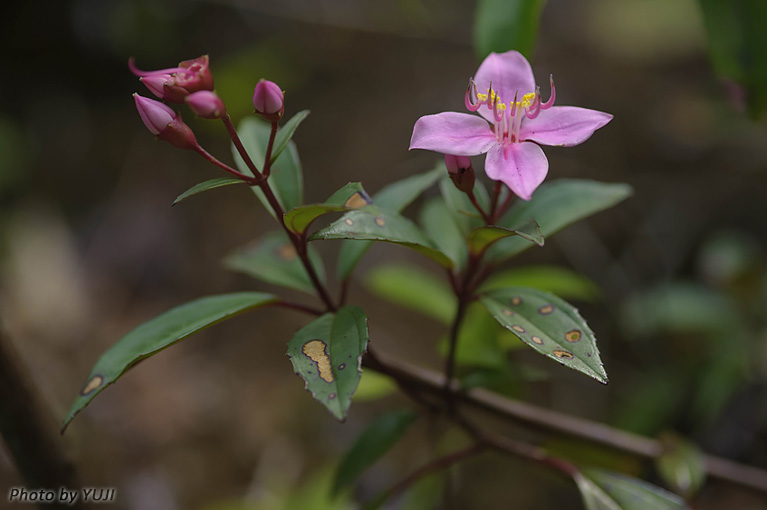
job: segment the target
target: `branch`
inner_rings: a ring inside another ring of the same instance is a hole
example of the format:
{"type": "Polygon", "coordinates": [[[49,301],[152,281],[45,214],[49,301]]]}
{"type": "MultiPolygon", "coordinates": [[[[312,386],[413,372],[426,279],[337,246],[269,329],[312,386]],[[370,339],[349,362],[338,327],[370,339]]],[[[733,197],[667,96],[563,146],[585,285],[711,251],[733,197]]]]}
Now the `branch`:
{"type": "MultiPolygon", "coordinates": [[[[503,418],[515,420],[542,429],[589,441],[642,457],[655,458],[662,454],[663,450],[661,443],[657,440],[624,431],[604,424],[546,409],[527,403],[502,397],[484,389],[475,389],[459,392],[458,385],[454,382],[451,386],[457,400],[479,409],[487,411],[503,418]]],[[[767,471],[737,463],[727,459],[710,455],[703,455],[704,465],[709,476],[762,492],[767,492],[767,471]]],[[[377,353],[377,361],[386,367],[384,374],[430,393],[444,394],[445,377],[436,371],[414,366],[377,353]]],[[[376,367],[365,363],[363,357],[363,365],[376,371],[376,367]]]]}

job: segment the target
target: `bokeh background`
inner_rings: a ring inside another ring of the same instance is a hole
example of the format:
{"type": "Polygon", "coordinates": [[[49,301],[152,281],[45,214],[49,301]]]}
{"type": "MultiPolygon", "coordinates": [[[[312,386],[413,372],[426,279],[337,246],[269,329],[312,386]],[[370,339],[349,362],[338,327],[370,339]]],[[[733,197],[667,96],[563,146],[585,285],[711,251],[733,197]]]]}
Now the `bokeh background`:
{"type": "MultiPolygon", "coordinates": [[[[232,187],[206,193],[171,208],[172,200],[189,186],[220,174],[197,156],[154,141],[137,116],[131,93],[148,94],[126,69],[129,55],[144,69],[162,68],[209,53],[217,90],[236,122],[252,113],[252,89],[259,78],[270,78],[286,90],[286,115],[308,108],[313,111],[295,136],[304,167],[307,201],[320,201],[348,181],[361,181],[371,193],[395,180],[433,168],[437,155],[407,149],[413,123],[421,115],[462,108],[465,85],[479,63],[472,45],[473,2],[424,0],[385,2],[343,0],[228,1],[28,0],[6,5],[0,32],[4,50],[0,91],[0,316],[55,420],[61,420],[94,362],[107,347],[136,325],[173,306],[203,295],[251,289],[275,289],[221,268],[222,257],[275,227],[248,189],[232,187]]],[[[577,304],[597,334],[611,381],[606,387],[526,351],[513,351],[514,362],[535,367],[535,377],[516,381],[507,392],[537,404],[653,436],[669,430],[690,438],[707,452],[767,468],[767,213],[767,129],[744,113],[738,88],[716,76],[708,56],[703,18],[694,0],[549,0],[543,13],[532,69],[542,85],[551,72],[557,81],[557,102],[611,112],[616,118],[581,147],[547,149],[551,178],[574,177],[632,184],[635,195],[620,206],[577,224],[515,260],[515,264],[554,264],[583,273],[599,287],[598,298],[577,304]]],[[[319,500],[333,466],[373,416],[410,404],[395,396],[355,404],[346,424],[339,424],[307,394],[284,354],[288,339],[307,319],[288,310],[253,313],[203,332],[135,368],[85,409],[61,439],[85,486],[116,486],[119,495],[113,508],[142,510],[205,509],[351,508],[348,497],[327,505],[319,500]]],[[[526,463],[486,454],[454,473],[455,508],[580,508],[576,487],[526,463]]],[[[437,344],[446,331],[438,323],[378,298],[364,286],[364,273],[385,262],[407,262],[439,276],[439,271],[403,248],[377,246],[363,259],[350,294],[369,314],[372,340],[380,351],[438,369],[437,344]]],[[[368,498],[429,457],[435,424],[426,420],[363,479],[355,494],[368,498]]],[[[699,509],[767,509],[765,497],[711,480],[699,497],[699,509]]],[[[535,436],[564,451],[613,464],[635,475],[661,484],[651,465],[573,443],[535,436]]],[[[229,142],[221,125],[182,113],[205,148],[229,162],[229,142]]],[[[389,508],[431,508],[439,504],[438,480],[389,508]]],[[[22,482],[9,457],[0,449],[0,493],[22,482]]],[[[319,247],[331,269],[338,246],[329,242],[319,247]]],[[[512,435],[532,433],[506,423],[502,429],[512,435]]]]}

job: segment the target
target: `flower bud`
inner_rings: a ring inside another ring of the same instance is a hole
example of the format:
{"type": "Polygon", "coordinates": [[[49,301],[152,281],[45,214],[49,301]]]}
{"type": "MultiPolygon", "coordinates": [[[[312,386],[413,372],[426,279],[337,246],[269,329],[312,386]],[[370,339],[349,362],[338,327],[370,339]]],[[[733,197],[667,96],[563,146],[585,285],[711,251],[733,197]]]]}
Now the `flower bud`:
{"type": "Polygon", "coordinates": [[[465,156],[445,155],[445,164],[447,168],[449,176],[456,188],[466,193],[473,191],[475,180],[475,174],[469,157],[465,156]]]}
{"type": "Polygon", "coordinates": [[[206,90],[202,90],[188,95],[185,99],[193,112],[198,116],[205,119],[217,119],[223,117],[226,113],[226,108],[224,103],[214,92],[206,90]]]}
{"type": "Polygon", "coordinates": [[[166,141],[179,148],[192,150],[196,149],[198,145],[195,137],[190,128],[184,123],[179,115],[169,107],[161,102],[146,98],[134,93],[134,98],[137,109],[142,120],[149,131],[156,135],[158,139],[166,141]]]}
{"type": "Polygon", "coordinates": [[[267,120],[271,122],[276,122],[281,118],[284,112],[284,96],[282,91],[278,85],[273,82],[261,79],[257,84],[254,91],[253,102],[256,112],[260,114],[267,120]]]}
{"type": "Polygon", "coordinates": [[[129,59],[129,67],[132,73],[139,77],[149,90],[156,96],[169,102],[182,103],[189,94],[202,90],[213,91],[213,78],[209,68],[209,57],[205,55],[198,58],[181,62],[178,67],[151,71],[143,71],[135,67],[133,59],[129,59]]]}

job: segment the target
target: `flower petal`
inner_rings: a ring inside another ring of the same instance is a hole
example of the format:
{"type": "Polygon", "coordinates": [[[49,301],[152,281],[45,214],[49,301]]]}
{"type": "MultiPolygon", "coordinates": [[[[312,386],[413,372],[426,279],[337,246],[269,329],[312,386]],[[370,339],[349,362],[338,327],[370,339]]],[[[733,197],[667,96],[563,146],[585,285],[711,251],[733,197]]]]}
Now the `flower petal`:
{"type": "MultiPolygon", "coordinates": [[[[501,54],[490,53],[481,64],[474,79],[479,93],[486,94],[492,81],[493,90],[500,96],[499,102],[508,105],[514,100],[515,92],[520,99],[524,94],[535,92],[535,81],[530,64],[522,54],[516,51],[509,51],[501,54]]],[[[478,110],[481,115],[490,122],[494,122],[492,109],[484,105],[478,110]]]]}
{"type": "Polygon", "coordinates": [[[584,108],[563,106],[565,107],[553,107],[540,113],[536,119],[523,119],[520,128],[520,139],[532,141],[546,145],[565,146],[574,146],[586,141],[595,131],[605,125],[614,117],[610,114],[584,108]]]}
{"type": "Polygon", "coordinates": [[[530,200],[533,193],[546,177],[548,170],[548,161],[541,148],[534,143],[522,142],[496,146],[489,151],[485,162],[485,171],[489,178],[502,181],[518,196],[524,200],[530,200]]]}
{"type": "Polygon", "coordinates": [[[498,143],[490,126],[482,118],[472,115],[454,112],[444,112],[439,114],[423,116],[415,124],[410,143],[410,149],[424,149],[459,156],[471,156],[485,153],[494,145],[498,143]]]}

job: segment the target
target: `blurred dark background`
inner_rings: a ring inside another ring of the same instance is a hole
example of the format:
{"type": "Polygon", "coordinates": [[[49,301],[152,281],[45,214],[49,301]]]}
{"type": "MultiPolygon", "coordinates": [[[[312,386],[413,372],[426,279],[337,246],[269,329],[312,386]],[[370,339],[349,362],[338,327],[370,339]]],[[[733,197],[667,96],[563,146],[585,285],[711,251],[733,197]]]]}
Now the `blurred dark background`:
{"type": "MultiPolygon", "coordinates": [[[[173,306],[202,295],[270,287],[222,269],[220,258],[275,227],[249,191],[234,186],[206,193],[171,208],[172,200],[191,185],[220,174],[197,156],[154,141],[136,114],[131,93],[149,95],[126,68],[131,55],[142,69],[170,68],[180,61],[209,53],[217,90],[236,122],[252,112],[251,95],[258,78],[272,79],[286,91],[286,116],[307,108],[313,111],[295,136],[304,166],[307,201],[320,201],[348,181],[362,181],[368,191],[433,166],[436,154],[406,151],[414,121],[424,114],[463,109],[463,91],[479,62],[471,46],[473,2],[424,0],[382,2],[342,0],[230,1],[32,0],[7,4],[0,26],[4,50],[0,105],[0,316],[56,420],[61,420],[92,365],[106,348],[136,325],[173,306]]],[[[611,112],[616,118],[581,147],[547,149],[551,178],[574,177],[632,184],[636,194],[626,202],[562,232],[540,249],[529,250],[514,263],[558,264],[581,272],[601,287],[602,299],[577,305],[596,331],[612,383],[604,386],[528,352],[513,355],[547,373],[544,379],[515,388],[516,397],[653,436],[669,429],[691,438],[706,451],[767,468],[767,277],[767,147],[766,128],[740,111],[737,90],[714,74],[707,55],[703,19],[694,0],[548,1],[543,14],[533,66],[539,84],[552,72],[557,82],[557,102],[611,112]]],[[[329,469],[373,415],[407,403],[395,397],[354,405],[347,424],[338,424],[304,390],[284,354],[287,341],[306,319],[287,310],[254,313],[204,332],[140,365],[80,414],[62,440],[86,486],[117,486],[117,509],[349,508],[348,504],[286,503],[287,497],[322,486],[329,469]]],[[[484,455],[462,469],[457,499],[468,508],[580,508],[576,488],[520,462],[484,455]]],[[[427,366],[440,367],[435,345],[444,333],[441,325],[373,297],[356,279],[350,294],[369,314],[372,340],[380,350],[427,366]]],[[[428,426],[424,426],[363,481],[361,492],[384,488],[426,458],[428,426]]],[[[767,509],[765,498],[713,481],[701,493],[700,508],[767,509]]],[[[181,111],[205,148],[229,162],[229,142],[221,125],[181,111]]],[[[357,273],[393,259],[435,269],[403,248],[386,246],[371,250],[357,273]]],[[[0,450],[0,492],[22,483],[10,459],[0,450]]],[[[625,459],[623,468],[658,483],[649,466],[625,459]]],[[[330,242],[319,247],[331,269],[338,246],[330,242]]],[[[400,501],[390,508],[419,504],[400,501]]]]}

